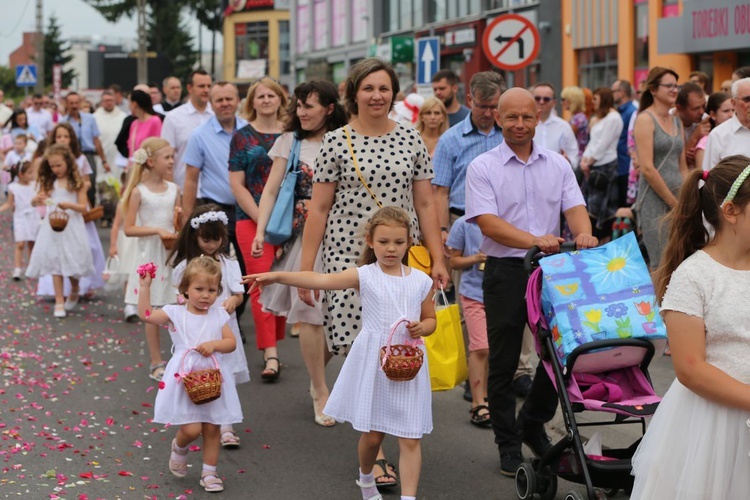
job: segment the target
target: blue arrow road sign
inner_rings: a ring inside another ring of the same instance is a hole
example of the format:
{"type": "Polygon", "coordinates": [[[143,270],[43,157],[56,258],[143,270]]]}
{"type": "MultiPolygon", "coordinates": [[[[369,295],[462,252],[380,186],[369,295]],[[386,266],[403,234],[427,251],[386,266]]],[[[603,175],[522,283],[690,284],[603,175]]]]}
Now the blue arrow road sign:
{"type": "Polygon", "coordinates": [[[417,40],[417,85],[429,85],[434,75],[438,70],[440,66],[440,43],[438,37],[426,37],[417,40]]]}
{"type": "Polygon", "coordinates": [[[32,87],[36,85],[37,81],[37,66],[33,64],[23,65],[16,66],[16,87],[32,87]]]}

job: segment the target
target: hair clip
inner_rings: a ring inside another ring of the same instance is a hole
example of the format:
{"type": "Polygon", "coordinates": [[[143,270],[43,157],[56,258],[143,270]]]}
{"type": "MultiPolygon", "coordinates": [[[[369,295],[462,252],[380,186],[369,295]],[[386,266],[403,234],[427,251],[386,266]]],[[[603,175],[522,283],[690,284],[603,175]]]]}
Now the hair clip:
{"type": "Polygon", "coordinates": [[[722,208],[727,204],[733,201],[739,190],[742,185],[747,178],[750,174],[750,165],[748,165],[739,175],[735,180],[732,185],[724,200],[720,206],[722,208]]]}
{"type": "Polygon", "coordinates": [[[224,225],[228,225],[228,219],[226,214],[222,211],[209,211],[193,218],[190,221],[191,228],[198,229],[201,224],[209,222],[214,222],[221,221],[224,225]]]}
{"type": "Polygon", "coordinates": [[[140,148],[133,153],[133,158],[135,162],[142,165],[145,164],[150,156],[150,151],[144,148],[140,148]]]}

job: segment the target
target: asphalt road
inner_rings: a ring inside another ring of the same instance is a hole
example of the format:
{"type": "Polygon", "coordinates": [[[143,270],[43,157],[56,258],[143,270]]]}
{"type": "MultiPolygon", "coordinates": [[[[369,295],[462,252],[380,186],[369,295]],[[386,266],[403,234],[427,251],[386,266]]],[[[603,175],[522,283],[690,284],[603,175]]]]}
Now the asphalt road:
{"type": "MultiPolygon", "coordinates": [[[[143,326],[121,322],[122,296],[102,293],[62,321],[52,318],[52,300],[40,300],[34,295],[34,281],[11,281],[13,244],[8,213],[0,217],[0,366],[3,372],[0,387],[0,498],[36,499],[196,499],[207,498],[280,500],[309,499],[352,500],[362,498],[354,482],[357,472],[357,434],[347,423],[324,429],[314,423],[307,376],[296,339],[289,337],[279,344],[283,370],[276,384],[261,383],[262,356],[255,348],[250,313],[242,321],[249,340],[245,348],[254,380],[238,387],[246,421],[235,428],[242,441],[240,449],[222,451],[218,468],[226,483],[223,494],[206,494],[198,484],[200,473],[200,451],[191,451],[189,475],[183,479],[174,478],[167,469],[169,445],[176,430],[150,423],[157,386],[148,378],[143,326]]],[[[423,465],[419,499],[515,499],[512,480],[499,475],[499,461],[491,430],[473,427],[469,422],[469,404],[463,401],[461,389],[433,394],[434,432],[423,439],[423,465]]],[[[673,377],[669,359],[656,361],[653,373],[658,392],[662,394],[673,377]]],[[[632,429],[604,431],[604,443],[633,440],[632,429]]],[[[335,358],[328,367],[328,380],[332,387],[343,360],[335,358]]],[[[386,438],[386,454],[396,463],[398,454],[396,439],[386,438]]],[[[576,486],[561,482],[557,499],[576,486]]],[[[168,352],[169,338],[165,331],[162,336],[163,351],[168,352]]],[[[397,490],[383,494],[386,500],[400,498],[397,490]]],[[[551,434],[561,427],[558,418],[551,424],[551,434]]],[[[106,231],[101,232],[106,247],[106,231]]]]}

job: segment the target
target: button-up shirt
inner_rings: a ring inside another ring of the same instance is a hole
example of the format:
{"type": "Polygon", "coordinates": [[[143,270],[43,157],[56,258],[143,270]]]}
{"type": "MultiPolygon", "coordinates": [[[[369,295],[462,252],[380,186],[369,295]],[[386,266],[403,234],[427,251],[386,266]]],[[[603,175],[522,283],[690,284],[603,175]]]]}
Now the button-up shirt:
{"type": "Polygon", "coordinates": [[[558,153],[565,153],[569,161],[570,166],[574,168],[578,167],[579,154],[578,142],[569,123],[564,120],[557,115],[551,114],[545,122],[540,120],[536,128],[535,142],[545,148],[558,153]]]}
{"type": "Polygon", "coordinates": [[[42,133],[46,135],[50,133],[54,127],[53,117],[49,112],[44,109],[40,109],[39,111],[35,111],[33,107],[26,108],[26,111],[28,124],[37,128],[42,133]]]}
{"type": "Polygon", "coordinates": [[[100,132],[95,119],[91,113],[79,112],[79,119],[73,119],[68,115],[61,117],[59,122],[66,122],[70,124],[75,132],[81,146],[82,153],[96,153],[94,138],[99,137],[100,132]]]}
{"type": "Polygon", "coordinates": [[[179,186],[181,191],[184,186],[185,174],[185,163],[183,158],[188,140],[195,129],[207,122],[214,114],[209,103],[203,112],[199,112],[193,105],[190,100],[183,105],[176,108],[166,114],[162,127],[161,137],[167,140],[175,149],[175,162],[173,172],[174,182],[179,186]]]}
{"type": "Polygon", "coordinates": [[[433,167],[435,176],[432,180],[432,184],[436,186],[449,187],[449,207],[465,211],[465,180],[467,167],[472,160],[500,144],[503,140],[503,136],[500,130],[496,125],[487,135],[479,130],[472,122],[470,112],[464,120],[452,127],[441,136],[438,142],[433,159],[433,167]]]}
{"type": "Polygon", "coordinates": [[[703,170],[710,170],[724,158],[733,155],[739,155],[750,156],[750,130],[741,123],[735,114],[728,120],[714,128],[710,133],[706,144],[704,157],[702,166],[703,170]]]}
{"type": "MultiPolygon", "coordinates": [[[[539,236],[550,234],[560,235],[560,214],[576,206],[586,204],[569,163],[560,154],[541,148],[535,140],[528,162],[521,161],[505,142],[472,161],[467,170],[466,185],[467,196],[466,217],[467,221],[475,221],[479,216],[487,214],[496,216],[520,230],[539,236]]],[[[480,250],[487,255],[498,258],[509,257],[524,257],[528,249],[510,248],[484,236],[480,250]]]]}
{"type": "Polygon", "coordinates": [[[235,131],[245,126],[247,122],[241,118],[236,118],[233,132],[226,132],[216,117],[212,116],[206,123],[198,127],[189,138],[183,158],[186,165],[198,168],[200,171],[198,197],[211,199],[222,204],[233,205],[235,200],[229,185],[229,176],[228,163],[231,139],[235,131]]]}
{"type": "Polygon", "coordinates": [[[583,157],[595,159],[593,165],[598,166],[605,165],[618,160],[618,141],[624,126],[621,116],[618,112],[612,109],[605,117],[596,121],[590,132],[590,140],[584,152],[583,157]]]}

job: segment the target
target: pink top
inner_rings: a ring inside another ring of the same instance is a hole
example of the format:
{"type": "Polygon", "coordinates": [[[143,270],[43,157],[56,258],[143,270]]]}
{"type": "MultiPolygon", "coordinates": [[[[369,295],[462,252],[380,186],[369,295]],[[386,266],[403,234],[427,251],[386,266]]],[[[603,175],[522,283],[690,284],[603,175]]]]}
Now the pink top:
{"type": "Polygon", "coordinates": [[[161,137],[162,120],[157,116],[153,115],[146,120],[142,122],[136,119],[131,123],[128,139],[128,149],[129,157],[132,158],[133,154],[140,146],[144,140],[150,137],[161,137]]]}
{"type": "Polygon", "coordinates": [[[698,149],[705,150],[709,135],[704,135],[699,141],[696,145],[695,147],[696,151],[698,149]]]}

